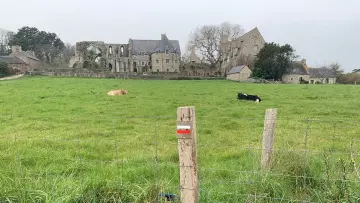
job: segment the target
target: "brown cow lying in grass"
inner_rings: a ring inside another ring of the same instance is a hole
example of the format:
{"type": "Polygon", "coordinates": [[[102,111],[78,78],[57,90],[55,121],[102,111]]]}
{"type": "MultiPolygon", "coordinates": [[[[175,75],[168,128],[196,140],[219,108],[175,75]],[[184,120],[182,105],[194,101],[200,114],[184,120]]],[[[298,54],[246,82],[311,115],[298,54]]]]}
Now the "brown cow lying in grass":
{"type": "Polygon", "coordinates": [[[111,96],[120,95],[128,94],[128,91],[126,90],[121,89],[119,90],[113,90],[108,92],[107,95],[111,96]]]}

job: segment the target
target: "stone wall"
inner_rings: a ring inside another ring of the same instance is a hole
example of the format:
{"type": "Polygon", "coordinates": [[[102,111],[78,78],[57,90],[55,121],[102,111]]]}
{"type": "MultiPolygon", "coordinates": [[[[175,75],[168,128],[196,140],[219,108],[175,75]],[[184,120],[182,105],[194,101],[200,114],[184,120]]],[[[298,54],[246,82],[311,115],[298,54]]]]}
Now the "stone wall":
{"type": "Polygon", "coordinates": [[[227,75],[226,79],[228,80],[241,81],[245,81],[249,80],[250,76],[251,76],[252,72],[249,68],[244,68],[241,72],[227,75]]]}
{"type": "Polygon", "coordinates": [[[152,72],[180,72],[179,67],[180,69],[180,58],[179,56],[175,54],[155,53],[151,55],[152,68],[152,72]]]}
{"type": "Polygon", "coordinates": [[[45,71],[44,70],[42,71],[28,71],[26,74],[30,76],[34,76],[38,75],[43,76],[69,77],[75,77],[98,78],[108,78],[131,79],[138,79],[161,80],[221,80],[226,79],[223,77],[199,77],[187,76],[185,77],[179,73],[147,73],[143,74],[129,73],[100,72],[78,71],[59,71],[55,70],[53,71],[49,70],[45,71]]]}
{"type": "Polygon", "coordinates": [[[17,75],[18,73],[22,74],[29,70],[29,65],[25,64],[8,64],[8,67],[13,69],[16,73],[17,75]]]}
{"type": "Polygon", "coordinates": [[[181,63],[180,71],[181,75],[186,76],[216,76],[220,75],[220,74],[217,69],[212,68],[208,65],[203,63],[183,63],[182,65],[181,63]]]}
{"type": "Polygon", "coordinates": [[[129,57],[129,45],[127,44],[105,44],[106,50],[106,56],[109,57],[129,57]]]}
{"type": "Polygon", "coordinates": [[[257,28],[255,28],[242,36],[234,40],[228,41],[228,36],[223,36],[221,40],[220,51],[221,55],[220,64],[220,68],[222,72],[225,72],[233,67],[241,65],[247,65],[251,70],[252,68],[253,61],[259,52],[265,45],[265,41],[260,32],[257,28]]]}
{"type": "Polygon", "coordinates": [[[321,84],[335,84],[336,82],[336,78],[310,78],[309,83],[312,84],[320,83],[321,84]]]}
{"type": "Polygon", "coordinates": [[[303,80],[308,81],[310,80],[310,76],[308,75],[304,75],[290,74],[286,74],[282,76],[282,81],[285,83],[299,84],[300,82],[301,77],[303,80]]]}
{"type": "Polygon", "coordinates": [[[101,52],[101,56],[104,61],[101,62],[100,67],[101,67],[112,72],[175,72],[179,72],[180,60],[180,56],[175,54],[155,53],[151,54],[137,55],[133,55],[131,52],[131,39],[128,44],[106,44],[101,41],[85,41],[76,43],[76,51],[75,56],[70,59],[69,68],[79,67],[82,68],[82,65],[86,59],[86,53],[88,48],[92,46],[93,47],[101,52]]]}

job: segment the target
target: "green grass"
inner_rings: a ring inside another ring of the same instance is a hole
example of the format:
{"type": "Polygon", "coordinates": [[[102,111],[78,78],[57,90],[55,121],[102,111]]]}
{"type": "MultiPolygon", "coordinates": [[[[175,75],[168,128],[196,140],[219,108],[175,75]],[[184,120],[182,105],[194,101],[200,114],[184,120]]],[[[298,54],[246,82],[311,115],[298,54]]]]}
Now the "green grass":
{"type": "Polygon", "coordinates": [[[326,85],[285,85],[245,84],[226,81],[160,81],[72,78],[27,77],[20,79],[0,82],[0,202],[153,202],[159,192],[179,193],[179,175],[177,141],[175,134],[176,107],[192,105],[196,107],[200,202],[288,202],[292,200],[306,200],[314,202],[358,202],[360,197],[359,156],[358,134],[359,130],[360,89],[356,86],[326,85]],[[261,143],[265,109],[278,108],[278,117],[275,141],[275,152],[271,170],[260,172],[261,143]],[[263,103],[240,102],[235,99],[238,91],[259,95],[263,99],[263,103]],[[126,96],[110,97],[105,94],[110,90],[125,88],[130,92],[126,96]],[[352,159],[349,154],[352,148],[354,155],[352,159]],[[306,155],[304,149],[310,150],[306,155]]]}

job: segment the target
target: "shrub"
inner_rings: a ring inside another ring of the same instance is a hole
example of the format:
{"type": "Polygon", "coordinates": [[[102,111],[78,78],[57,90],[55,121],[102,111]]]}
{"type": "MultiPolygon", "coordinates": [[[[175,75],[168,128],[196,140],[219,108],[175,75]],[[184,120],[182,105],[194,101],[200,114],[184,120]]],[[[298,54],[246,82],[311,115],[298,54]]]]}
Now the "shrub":
{"type": "Polygon", "coordinates": [[[300,82],[300,84],[309,84],[309,81],[307,81],[303,79],[301,79],[300,82]]]}
{"type": "Polygon", "coordinates": [[[4,62],[0,62],[0,77],[3,77],[11,75],[12,70],[11,72],[10,70],[7,63],[4,62]]]}

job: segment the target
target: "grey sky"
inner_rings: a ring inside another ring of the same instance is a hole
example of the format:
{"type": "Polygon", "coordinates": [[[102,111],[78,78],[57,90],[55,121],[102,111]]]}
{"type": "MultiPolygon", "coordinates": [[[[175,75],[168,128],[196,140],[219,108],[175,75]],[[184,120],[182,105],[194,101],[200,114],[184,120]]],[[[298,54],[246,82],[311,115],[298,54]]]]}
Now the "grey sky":
{"type": "Polygon", "coordinates": [[[170,39],[178,39],[184,52],[189,33],[197,26],[205,24],[216,24],[226,21],[241,24],[247,31],[257,26],[267,42],[273,41],[281,44],[288,43],[292,45],[300,56],[307,59],[309,65],[315,67],[333,62],[339,62],[347,72],[359,67],[358,62],[360,42],[360,0],[246,0],[171,0],[74,0],[19,0],[15,1],[1,0],[1,7],[6,9],[1,9],[0,16],[0,27],[14,31],[25,25],[34,26],[42,30],[54,32],[58,34],[62,40],[73,44],[77,41],[88,40],[99,40],[111,43],[127,43],[128,38],[139,39],[159,39],[161,33],[166,33],[170,39]]]}

